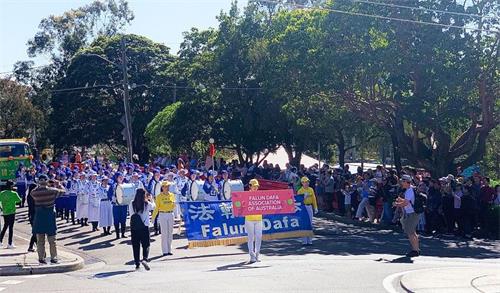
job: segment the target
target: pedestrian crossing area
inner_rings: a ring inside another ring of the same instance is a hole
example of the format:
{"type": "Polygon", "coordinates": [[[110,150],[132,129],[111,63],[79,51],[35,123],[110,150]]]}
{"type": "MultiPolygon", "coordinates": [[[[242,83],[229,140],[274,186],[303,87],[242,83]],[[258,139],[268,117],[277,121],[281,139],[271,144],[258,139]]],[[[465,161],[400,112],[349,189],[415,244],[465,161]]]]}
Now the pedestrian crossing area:
{"type": "Polygon", "coordinates": [[[18,276],[6,277],[0,278],[0,292],[15,292],[15,285],[18,285],[23,283],[31,279],[38,279],[43,277],[46,275],[28,275],[26,276],[18,276]]]}

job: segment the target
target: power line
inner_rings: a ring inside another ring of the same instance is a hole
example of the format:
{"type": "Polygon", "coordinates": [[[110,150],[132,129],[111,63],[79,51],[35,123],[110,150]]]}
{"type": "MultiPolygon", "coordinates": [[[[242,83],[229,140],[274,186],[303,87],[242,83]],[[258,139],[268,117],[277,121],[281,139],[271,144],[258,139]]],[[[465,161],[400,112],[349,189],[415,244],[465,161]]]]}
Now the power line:
{"type": "MultiPolygon", "coordinates": [[[[492,34],[499,34],[500,31],[467,27],[464,26],[450,25],[432,22],[428,22],[415,20],[399,18],[370,14],[357,12],[353,12],[342,10],[328,8],[322,7],[311,7],[306,5],[298,4],[286,4],[292,7],[303,9],[313,9],[326,11],[343,14],[350,15],[369,17],[387,20],[393,20],[403,22],[419,24],[426,25],[430,25],[448,28],[454,28],[467,30],[478,31],[484,32],[492,34]]],[[[274,4],[282,4],[281,2],[269,0],[259,0],[259,2],[274,4]]]]}
{"type": "Polygon", "coordinates": [[[493,16],[492,16],[473,14],[457,12],[447,11],[435,9],[420,7],[416,7],[401,5],[383,2],[375,2],[364,0],[349,0],[349,1],[362,3],[376,5],[391,7],[415,10],[420,10],[424,11],[440,13],[456,15],[471,17],[482,18],[497,18],[493,16]]]}
{"type": "MultiPolygon", "coordinates": [[[[28,68],[28,70],[38,69],[39,68],[48,67],[52,65],[53,64],[47,64],[45,65],[41,65],[28,68]]],[[[5,72],[0,72],[0,75],[6,74],[10,74],[16,72],[14,71],[7,71],[5,72]]]]}

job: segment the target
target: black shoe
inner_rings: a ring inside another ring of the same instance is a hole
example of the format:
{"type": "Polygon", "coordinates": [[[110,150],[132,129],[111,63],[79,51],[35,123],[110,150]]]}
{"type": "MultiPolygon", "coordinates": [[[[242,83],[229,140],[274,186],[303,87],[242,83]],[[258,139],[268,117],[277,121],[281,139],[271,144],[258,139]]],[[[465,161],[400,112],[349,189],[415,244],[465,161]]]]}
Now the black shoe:
{"type": "Polygon", "coordinates": [[[115,239],[120,239],[120,235],[118,234],[117,234],[115,239]]]}
{"type": "Polygon", "coordinates": [[[174,254],[172,253],[167,253],[168,256],[172,256],[174,254]]]}
{"type": "Polygon", "coordinates": [[[147,258],[145,258],[142,260],[148,263],[151,261],[147,258]]]}
{"type": "Polygon", "coordinates": [[[57,258],[54,258],[53,260],[52,258],[50,262],[53,264],[58,264],[59,262],[57,258]]]}
{"type": "Polygon", "coordinates": [[[35,249],[33,248],[28,248],[28,252],[35,252],[35,249]]]}
{"type": "Polygon", "coordinates": [[[141,263],[148,272],[150,269],[149,265],[146,261],[142,260],[144,261],[141,261],[141,263]]]}
{"type": "Polygon", "coordinates": [[[47,261],[44,259],[40,259],[39,262],[41,264],[47,264],[47,261]]]}
{"type": "Polygon", "coordinates": [[[136,270],[139,270],[140,266],[140,265],[137,264],[135,267],[136,270]]]}
{"type": "Polygon", "coordinates": [[[413,250],[409,252],[406,254],[406,257],[418,257],[420,255],[419,251],[415,251],[413,250]]]}
{"type": "Polygon", "coordinates": [[[168,256],[170,254],[166,253],[163,253],[163,256],[168,256]]]}
{"type": "Polygon", "coordinates": [[[124,234],[121,234],[122,239],[123,238],[127,238],[128,237],[124,234]]]}

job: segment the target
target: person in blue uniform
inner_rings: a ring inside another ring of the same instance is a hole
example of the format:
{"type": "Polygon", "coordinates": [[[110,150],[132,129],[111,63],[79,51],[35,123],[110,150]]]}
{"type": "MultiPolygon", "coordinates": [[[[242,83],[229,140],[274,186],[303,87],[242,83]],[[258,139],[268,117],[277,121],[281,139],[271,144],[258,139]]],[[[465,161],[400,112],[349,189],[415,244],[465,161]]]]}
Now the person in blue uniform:
{"type": "Polygon", "coordinates": [[[103,227],[103,235],[111,235],[110,229],[113,224],[113,209],[111,203],[111,198],[108,197],[109,189],[110,189],[109,182],[109,178],[105,176],[101,180],[101,185],[99,191],[100,206],[99,213],[99,218],[98,227],[103,227]]]}
{"type": "Polygon", "coordinates": [[[24,208],[26,197],[26,193],[28,186],[27,178],[26,169],[23,163],[20,163],[16,172],[16,186],[18,195],[21,197],[21,201],[20,206],[24,208]]]}
{"type": "Polygon", "coordinates": [[[213,201],[220,200],[220,188],[214,178],[214,173],[210,170],[207,174],[207,178],[203,186],[203,189],[207,196],[206,196],[205,200],[208,201],[213,201]]]}
{"type": "Polygon", "coordinates": [[[124,178],[121,172],[117,172],[115,175],[115,182],[109,190],[110,193],[108,197],[112,198],[113,212],[113,219],[115,230],[116,235],[116,239],[120,239],[120,231],[121,233],[121,237],[125,239],[125,233],[127,214],[128,205],[121,205],[117,202],[116,191],[119,185],[124,183],[124,178]]]}

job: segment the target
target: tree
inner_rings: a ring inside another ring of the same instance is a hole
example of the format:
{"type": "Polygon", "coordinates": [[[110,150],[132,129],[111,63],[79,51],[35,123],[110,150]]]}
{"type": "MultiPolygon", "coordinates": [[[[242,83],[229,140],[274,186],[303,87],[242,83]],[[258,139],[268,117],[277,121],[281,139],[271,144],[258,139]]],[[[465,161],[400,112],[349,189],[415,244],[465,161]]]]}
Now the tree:
{"type": "MultiPolygon", "coordinates": [[[[14,66],[14,77],[22,83],[30,86],[32,103],[43,110],[45,117],[49,116],[52,110],[50,100],[53,87],[66,75],[65,71],[75,53],[91,43],[99,36],[111,36],[116,34],[132,21],[134,17],[125,0],[105,0],[103,1],[95,1],[87,5],[65,12],[61,15],[52,15],[41,20],[38,31],[33,38],[28,41],[28,55],[33,58],[42,55],[50,56],[51,64],[35,69],[33,61],[19,61],[14,66]]],[[[47,133],[42,132],[41,138],[43,138],[45,145],[49,143],[46,138],[48,137],[47,133]]],[[[50,121],[49,121],[48,128],[59,127],[50,121]]]]}
{"type": "Polygon", "coordinates": [[[135,153],[139,154],[141,160],[145,160],[149,157],[145,142],[144,131],[157,112],[171,102],[174,94],[173,81],[171,67],[174,61],[174,56],[170,55],[168,47],[137,35],[119,35],[111,37],[100,37],[87,48],[79,51],[72,60],[66,72],[66,77],[59,82],[53,95],[52,102],[53,111],[50,120],[59,127],[52,128],[51,139],[57,147],[65,147],[74,145],[89,146],[100,143],[104,143],[111,147],[116,144],[121,144],[122,138],[121,132],[124,126],[119,123],[123,114],[122,69],[116,65],[121,63],[121,56],[122,52],[120,43],[123,37],[126,44],[126,56],[128,60],[129,88],[132,119],[133,147],[135,153]],[[102,56],[115,64],[109,63],[94,55],[102,56]]]}
{"type": "Polygon", "coordinates": [[[31,135],[31,131],[42,126],[44,121],[42,112],[34,106],[29,98],[29,88],[11,80],[5,79],[0,79],[0,132],[2,138],[13,138],[28,137],[31,135]]]}
{"type": "MultiPolygon", "coordinates": [[[[440,27],[399,23],[398,25],[378,20],[367,20],[356,22],[356,26],[341,17],[331,16],[329,20],[332,34],[344,36],[343,43],[356,44],[351,52],[337,52],[339,59],[354,55],[356,61],[337,71],[344,71],[344,86],[334,94],[343,98],[353,110],[386,129],[393,142],[395,157],[405,157],[411,165],[431,170],[434,176],[446,175],[460,165],[465,167],[481,159],[488,134],[499,123],[494,103],[495,88],[498,83],[498,36],[488,35],[481,41],[472,33],[452,29],[446,30],[440,27]]],[[[467,17],[443,14],[437,17],[428,11],[395,9],[388,11],[372,9],[382,15],[403,17],[444,24],[464,25],[470,22],[467,17]]],[[[448,1],[435,1],[437,8],[464,13],[464,7],[448,1]]],[[[422,1],[416,4],[428,8],[430,3],[422,1]]],[[[348,9],[364,12],[359,6],[352,6],[348,9]]]]}

